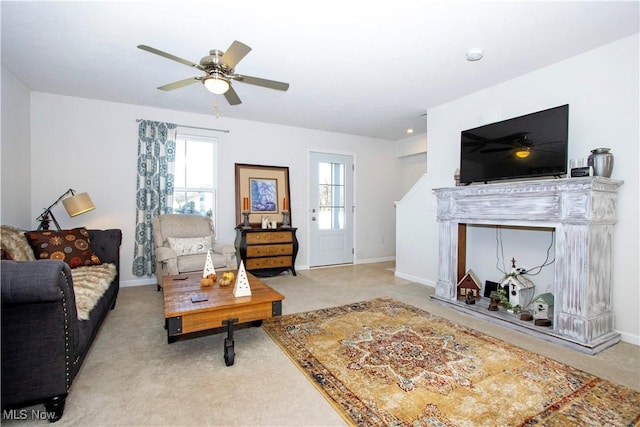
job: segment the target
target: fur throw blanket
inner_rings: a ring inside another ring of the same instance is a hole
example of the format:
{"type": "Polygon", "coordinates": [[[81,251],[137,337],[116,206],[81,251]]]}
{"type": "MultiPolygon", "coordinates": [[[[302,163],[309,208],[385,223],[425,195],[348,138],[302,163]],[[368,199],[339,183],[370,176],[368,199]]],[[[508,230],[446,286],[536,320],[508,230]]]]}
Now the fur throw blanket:
{"type": "Polygon", "coordinates": [[[117,274],[115,264],[106,263],[99,265],[78,267],[71,270],[77,310],[77,317],[81,320],[88,320],[90,312],[107,289],[117,274]]]}
{"type": "Polygon", "coordinates": [[[35,257],[33,251],[28,242],[24,234],[24,231],[15,227],[7,225],[2,225],[0,228],[0,245],[8,259],[19,261],[34,261],[35,257]]]}

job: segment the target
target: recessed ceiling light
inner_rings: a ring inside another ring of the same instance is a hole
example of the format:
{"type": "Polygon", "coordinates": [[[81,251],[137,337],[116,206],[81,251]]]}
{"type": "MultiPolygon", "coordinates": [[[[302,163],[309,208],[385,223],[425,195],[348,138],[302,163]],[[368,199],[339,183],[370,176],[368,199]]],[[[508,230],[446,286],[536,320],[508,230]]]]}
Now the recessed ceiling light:
{"type": "Polygon", "coordinates": [[[415,129],[409,128],[406,130],[407,135],[408,134],[413,134],[414,130],[415,129]]]}
{"type": "Polygon", "coordinates": [[[479,48],[472,48],[467,51],[466,56],[467,61],[477,61],[483,58],[483,49],[479,48]]]}

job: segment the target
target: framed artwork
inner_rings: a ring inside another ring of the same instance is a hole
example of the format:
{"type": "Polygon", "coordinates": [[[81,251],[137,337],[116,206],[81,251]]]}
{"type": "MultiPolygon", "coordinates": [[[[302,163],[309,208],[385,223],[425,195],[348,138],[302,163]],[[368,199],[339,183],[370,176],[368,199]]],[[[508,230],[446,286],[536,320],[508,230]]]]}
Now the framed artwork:
{"type": "Polygon", "coordinates": [[[249,212],[249,224],[260,226],[263,217],[268,216],[270,221],[282,222],[282,211],[288,211],[290,204],[289,172],[288,167],[242,164],[235,163],[236,205],[236,224],[242,224],[242,212],[249,212]]]}

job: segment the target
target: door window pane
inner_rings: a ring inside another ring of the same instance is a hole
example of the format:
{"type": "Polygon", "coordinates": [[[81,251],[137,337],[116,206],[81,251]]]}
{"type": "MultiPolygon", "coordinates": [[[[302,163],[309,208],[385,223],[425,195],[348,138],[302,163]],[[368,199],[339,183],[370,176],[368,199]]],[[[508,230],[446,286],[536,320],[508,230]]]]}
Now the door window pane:
{"type": "Polygon", "coordinates": [[[318,225],[320,230],[340,229],[344,229],[345,195],[345,188],[344,183],[345,177],[344,168],[344,164],[321,162],[319,165],[319,179],[318,198],[319,202],[318,219],[318,225]]]}

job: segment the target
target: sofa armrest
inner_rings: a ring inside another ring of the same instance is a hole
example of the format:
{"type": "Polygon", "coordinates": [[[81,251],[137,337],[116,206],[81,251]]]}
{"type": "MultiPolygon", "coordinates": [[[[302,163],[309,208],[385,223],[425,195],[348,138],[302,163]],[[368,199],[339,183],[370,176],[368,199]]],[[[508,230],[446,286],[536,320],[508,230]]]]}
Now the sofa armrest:
{"type": "Polygon", "coordinates": [[[177,258],[177,253],[172,249],[168,247],[156,247],[154,250],[154,255],[157,263],[158,262],[165,262],[171,259],[173,259],[177,258]]]}
{"type": "Polygon", "coordinates": [[[68,265],[60,261],[44,260],[20,262],[3,260],[1,264],[1,279],[0,283],[2,307],[1,313],[2,397],[3,406],[28,401],[33,401],[66,394],[75,375],[74,365],[74,352],[79,338],[76,306],[71,273],[68,265]]]}
{"type": "Polygon", "coordinates": [[[177,263],[177,253],[169,247],[157,247],[154,249],[155,265],[155,273],[158,279],[158,286],[161,286],[161,276],[166,275],[175,275],[179,274],[177,263]]]}
{"type": "Polygon", "coordinates": [[[60,301],[65,297],[72,297],[71,273],[68,265],[60,261],[50,260],[27,261],[23,262],[2,260],[1,299],[3,307],[14,304],[23,304],[60,301]]]}

